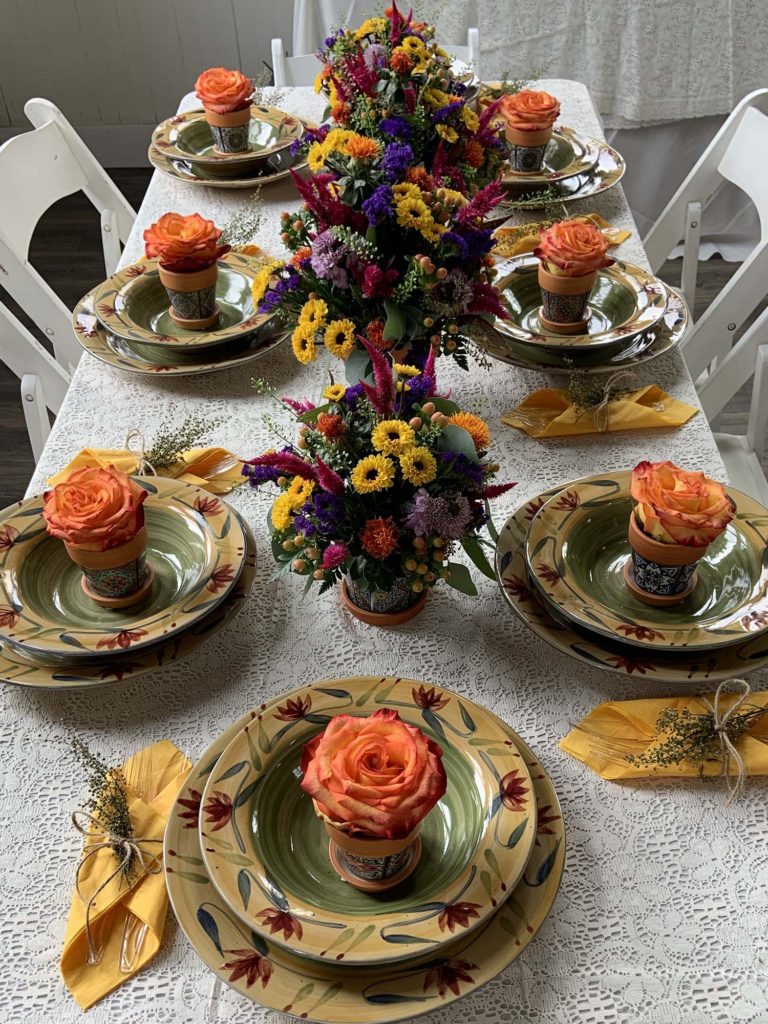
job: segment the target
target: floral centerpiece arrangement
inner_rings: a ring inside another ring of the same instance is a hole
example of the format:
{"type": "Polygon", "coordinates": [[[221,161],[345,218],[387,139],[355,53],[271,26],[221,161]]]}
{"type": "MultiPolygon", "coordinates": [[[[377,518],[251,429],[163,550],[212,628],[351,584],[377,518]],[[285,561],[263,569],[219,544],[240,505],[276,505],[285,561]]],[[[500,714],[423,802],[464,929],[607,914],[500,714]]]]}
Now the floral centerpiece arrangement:
{"type": "Polygon", "coordinates": [[[492,483],[499,466],[489,460],[490,431],[483,419],[436,395],[433,355],[423,369],[396,363],[371,345],[366,346],[374,368],[374,384],[362,381],[350,388],[333,382],[323,390],[324,404],[283,400],[296,416],[300,427],[299,442],[280,451],[270,451],[246,463],[243,470],[254,487],[270,481],[281,490],[271,510],[272,552],[281,573],[291,571],[306,578],[307,589],[317,580],[323,592],[342,580],[346,604],[357,617],[379,624],[388,614],[402,620],[419,612],[427,591],[442,579],[468,595],[477,593],[466,566],[451,561],[451,554],[460,543],[473,561],[490,579],[495,577],[483,551],[480,529],[488,522],[487,502],[515,485],[492,483]]]}
{"type": "Polygon", "coordinates": [[[302,788],[312,797],[317,815],[322,819],[331,841],[330,856],[340,875],[357,888],[382,890],[394,886],[410,875],[417,865],[421,851],[417,833],[424,818],[445,793],[447,782],[440,746],[416,727],[403,722],[396,711],[383,708],[369,717],[338,715],[304,747],[301,763],[302,788]]]}
{"type": "Polygon", "coordinates": [[[534,252],[539,259],[538,278],[542,294],[541,318],[545,327],[554,333],[565,334],[582,333],[588,321],[588,299],[597,278],[598,270],[612,265],[614,261],[606,255],[611,241],[592,223],[576,219],[560,221],[541,232],[540,241],[534,252]]]}
{"type": "Polygon", "coordinates": [[[511,145],[510,162],[512,169],[517,172],[530,173],[541,169],[546,149],[551,138],[554,124],[560,114],[560,105],[558,99],[543,91],[523,89],[517,92],[504,94],[499,101],[498,111],[505,127],[506,138],[511,145]]]}
{"type": "Polygon", "coordinates": [[[107,607],[122,607],[140,601],[151,588],[153,572],[145,557],[147,538],[143,505],[147,492],[126,474],[111,466],[107,468],[87,468],[74,471],[63,481],[44,494],[43,518],[49,534],[64,541],[69,556],[83,571],[83,591],[96,602],[107,607]]]}
{"type": "Polygon", "coordinates": [[[205,116],[214,138],[214,150],[220,154],[246,152],[250,149],[249,136],[252,97],[254,92],[254,81],[239,71],[218,67],[205,70],[199,76],[195,84],[195,92],[203,105],[205,116]]]}
{"type": "Polygon", "coordinates": [[[220,242],[223,231],[199,214],[186,216],[169,211],[143,232],[147,259],[157,259],[160,278],[171,300],[170,314],[174,321],[187,330],[204,330],[218,320],[219,312],[216,302],[217,261],[230,250],[230,246],[220,242]]]}
{"type": "Polygon", "coordinates": [[[632,549],[632,556],[625,569],[625,577],[630,588],[637,597],[649,604],[669,605],[679,603],[689,595],[696,583],[695,566],[709,546],[727,527],[735,512],[735,505],[721,484],[699,472],[685,471],[669,461],[653,463],[644,461],[633,469],[630,490],[633,506],[629,527],[629,539],[632,549]]]}

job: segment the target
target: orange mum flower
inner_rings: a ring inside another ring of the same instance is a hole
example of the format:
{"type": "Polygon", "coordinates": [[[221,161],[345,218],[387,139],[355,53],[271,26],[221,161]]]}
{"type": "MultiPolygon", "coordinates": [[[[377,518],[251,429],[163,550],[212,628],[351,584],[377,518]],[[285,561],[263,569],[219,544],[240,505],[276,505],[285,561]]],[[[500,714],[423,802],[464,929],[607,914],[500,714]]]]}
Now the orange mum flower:
{"type": "Polygon", "coordinates": [[[333,440],[341,436],[345,430],[345,426],[343,418],[337,414],[320,413],[317,419],[317,430],[330,440],[333,440]]]}
{"type": "Polygon", "coordinates": [[[298,266],[300,262],[311,257],[312,251],[309,246],[301,246],[291,258],[290,263],[294,266],[298,266]]]}
{"type": "Polygon", "coordinates": [[[331,107],[331,118],[338,124],[344,125],[349,122],[350,109],[348,104],[344,102],[340,102],[331,107]]]}
{"type": "Polygon", "coordinates": [[[365,330],[366,337],[371,344],[380,349],[385,349],[387,345],[383,338],[384,321],[379,319],[369,322],[365,330]]]}
{"type": "Polygon", "coordinates": [[[429,174],[423,166],[417,166],[409,169],[406,175],[406,180],[411,183],[415,184],[424,191],[431,191],[434,187],[434,180],[431,174],[429,174]]]}
{"type": "Polygon", "coordinates": [[[450,422],[464,429],[471,436],[477,450],[482,451],[487,450],[490,444],[491,437],[489,428],[485,421],[480,417],[472,413],[460,411],[448,418],[450,422]]]}
{"type": "Polygon", "coordinates": [[[395,551],[398,545],[398,530],[392,517],[369,519],[359,535],[364,550],[374,558],[382,560],[395,551]]]}
{"type": "Polygon", "coordinates": [[[347,140],[346,149],[347,153],[351,158],[362,159],[368,159],[375,158],[380,153],[380,148],[378,144],[375,140],[359,135],[354,135],[347,140]]]}
{"type": "Polygon", "coordinates": [[[396,73],[404,75],[409,73],[412,69],[414,65],[412,60],[404,50],[398,48],[393,51],[391,59],[391,67],[396,73]]]}
{"type": "Polygon", "coordinates": [[[483,146],[477,141],[473,139],[466,143],[464,151],[464,161],[470,166],[474,168],[478,168],[483,164],[484,154],[483,146]]]}

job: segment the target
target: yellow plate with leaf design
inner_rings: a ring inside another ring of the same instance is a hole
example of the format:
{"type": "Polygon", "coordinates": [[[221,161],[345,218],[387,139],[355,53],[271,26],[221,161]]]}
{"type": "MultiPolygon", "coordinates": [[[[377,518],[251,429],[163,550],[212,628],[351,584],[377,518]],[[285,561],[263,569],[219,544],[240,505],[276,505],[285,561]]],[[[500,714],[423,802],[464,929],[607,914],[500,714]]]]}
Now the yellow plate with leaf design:
{"type": "Polygon", "coordinates": [[[72,663],[130,649],[134,652],[184,631],[210,613],[235,586],[245,560],[245,537],[240,520],[225,502],[200,488],[181,481],[156,477],[134,479],[148,492],[144,504],[148,538],[147,559],[156,572],[151,592],[136,606],[119,609],[104,608],[87,598],[80,585],[81,571],[69,557],[62,541],[48,535],[42,518],[43,500],[39,494],[0,512],[0,641],[23,654],[72,663]]]}
{"type": "MultiPolygon", "coordinates": [[[[529,747],[509,728],[499,723],[531,774],[537,809],[536,839],[527,868],[516,886],[483,924],[468,935],[463,928],[438,952],[428,949],[399,964],[371,965],[365,970],[347,967],[344,959],[323,963],[291,955],[270,936],[267,940],[246,927],[215,889],[205,869],[197,827],[202,807],[202,793],[224,750],[243,728],[277,705],[287,706],[314,694],[318,687],[345,689],[349,680],[332,680],[306,686],[275,699],[240,718],[206,750],[185,783],[168,818],[164,844],[166,882],[173,910],[191,945],[214,974],[246,998],[291,1016],[327,1024],[388,1024],[433,1011],[438,1014],[457,999],[472,994],[511,964],[533,939],[548,916],[561,882],[565,856],[565,836],[560,807],[550,780],[529,747]]],[[[384,689],[395,680],[369,677],[355,682],[384,689]]]]}
{"type": "Polygon", "coordinates": [[[535,836],[536,812],[530,773],[499,719],[465,697],[407,680],[374,681],[354,678],[316,686],[259,714],[229,745],[208,780],[204,792],[200,836],[206,870],[225,901],[254,932],[305,957],[354,965],[382,964],[404,960],[429,949],[436,951],[460,934],[481,926],[517,883],[529,859],[535,836]],[[368,717],[380,709],[390,709],[440,743],[448,781],[446,793],[421,826],[422,856],[414,875],[390,891],[376,894],[358,891],[339,879],[328,858],[328,839],[310,798],[299,785],[297,771],[303,747],[338,714],[368,717]]]}

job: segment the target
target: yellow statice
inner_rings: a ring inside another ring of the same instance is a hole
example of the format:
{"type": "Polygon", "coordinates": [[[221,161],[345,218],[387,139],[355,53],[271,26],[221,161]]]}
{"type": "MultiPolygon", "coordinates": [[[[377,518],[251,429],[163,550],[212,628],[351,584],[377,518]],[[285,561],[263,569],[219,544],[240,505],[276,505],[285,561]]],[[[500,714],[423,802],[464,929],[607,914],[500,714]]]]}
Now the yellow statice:
{"type": "Polygon", "coordinates": [[[408,423],[401,420],[385,420],[378,423],[374,428],[371,435],[371,443],[375,450],[383,454],[399,454],[415,443],[415,434],[413,429],[408,423]]]}
{"type": "Polygon", "coordinates": [[[346,360],[355,346],[355,324],[347,319],[331,321],[325,329],[323,340],[326,347],[334,356],[346,360]]]}
{"type": "Polygon", "coordinates": [[[315,340],[315,329],[312,325],[300,323],[293,332],[291,342],[293,351],[297,360],[303,364],[307,364],[317,358],[317,350],[315,340]]]}
{"type": "Polygon", "coordinates": [[[360,40],[369,35],[379,35],[385,33],[387,26],[387,19],[380,17],[369,17],[358,28],[355,33],[355,39],[360,40]]]}
{"type": "Polygon", "coordinates": [[[392,460],[382,455],[370,455],[359,461],[352,471],[350,478],[353,486],[357,492],[363,494],[376,492],[391,487],[395,478],[395,465],[392,460]]]}
{"type": "Polygon", "coordinates": [[[401,471],[405,479],[415,486],[420,486],[431,482],[435,478],[437,471],[437,462],[427,447],[412,447],[400,454],[399,459],[401,471]]]}
{"type": "Polygon", "coordinates": [[[272,260],[263,264],[262,267],[255,276],[252,283],[251,290],[254,303],[257,307],[261,303],[268,288],[270,280],[275,274],[279,270],[284,266],[284,261],[276,260],[272,260]]]}
{"type": "Polygon", "coordinates": [[[346,389],[344,385],[338,384],[332,384],[325,387],[322,393],[323,397],[327,400],[333,402],[341,401],[346,393],[346,389]]]}
{"type": "Polygon", "coordinates": [[[287,493],[282,493],[275,501],[271,510],[271,518],[273,529],[280,531],[285,530],[289,528],[292,521],[292,509],[290,497],[287,493]]]}
{"type": "Polygon", "coordinates": [[[310,498],[315,485],[311,479],[305,479],[299,476],[295,476],[287,489],[284,493],[289,499],[291,509],[295,510],[299,508],[310,498]]]}
{"type": "Polygon", "coordinates": [[[312,327],[313,330],[320,330],[325,327],[328,310],[327,304],[324,300],[317,298],[312,299],[308,299],[302,308],[299,315],[299,325],[312,327]]]}

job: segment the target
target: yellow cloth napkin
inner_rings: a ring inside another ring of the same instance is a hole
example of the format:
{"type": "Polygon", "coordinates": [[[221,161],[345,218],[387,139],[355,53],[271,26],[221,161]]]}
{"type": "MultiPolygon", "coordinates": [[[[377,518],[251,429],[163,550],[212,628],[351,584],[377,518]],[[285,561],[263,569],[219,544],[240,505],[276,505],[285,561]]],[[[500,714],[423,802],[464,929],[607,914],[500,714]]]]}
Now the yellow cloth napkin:
{"type": "MultiPolygon", "coordinates": [[[[552,225],[555,221],[541,221],[514,227],[499,227],[494,234],[495,242],[493,254],[497,259],[506,259],[533,251],[540,241],[540,234],[542,230],[552,225]]],[[[596,213],[577,216],[571,219],[592,223],[600,228],[612,247],[619,245],[632,235],[629,230],[612,228],[609,222],[596,213]]]]}
{"type": "MultiPolygon", "coordinates": [[[[73,895],[61,960],[61,971],[66,985],[81,1008],[86,1009],[107,995],[150,961],[160,946],[168,903],[164,872],[137,874],[130,889],[118,874],[99,895],[90,915],[91,932],[103,952],[98,965],[87,965],[87,943],[85,931],[86,904],[76,890],[73,895]],[[130,912],[147,925],[148,929],[132,971],[124,974],[120,969],[120,956],[125,918],[130,912]]],[[[169,740],[161,740],[127,759],[124,767],[133,833],[136,838],[162,840],[168,814],[192,765],[169,740]],[[149,794],[147,802],[140,798],[138,792],[149,794]]],[[[88,858],[80,873],[80,891],[87,900],[113,872],[118,863],[112,851],[105,847],[88,858]]],[[[162,852],[162,842],[140,843],[147,860],[162,852]]]]}
{"type": "MultiPolygon", "coordinates": [[[[721,768],[720,762],[704,762],[702,766],[686,762],[661,768],[630,764],[625,759],[628,754],[636,755],[650,751],[664,739],[657,732],[656,723],[662,711],[669,707],[679,710],[689,709],[693,714],[705,713],[710,710],[700,696],[682,696],[674,698],[646,699],[606,702],[599,705],[560,741],[560,748],[585,764],[603,778],[610,780],[650,777],[657,775],[680,777],[698,777],[701,771],[706,775],[719,775],[721,768]]],[[[743,759],[747,775],[756,776],[768,775],[768,714],[756,719],[739,740],[737,748],[743,759]]],[[[768,707],[768,690],[749,694],[747,706],[768,707]]],[[[738,694],[724,693],[719,700],[721,709],[729,708],[739,698],[738,694]]],[[[707,698],[712,703],[714,698],[711,693],[707,698]]],[[[736,774],[732,763],[730,774],[736,774]]]]}
{"type": "Polygon", "coordinates": [[[600,425],[608,432],[616,431],[681,426],[698,412],[697,408],[675,399],[655,385],[649,385],[610,401],[596,424],[595,411],[580,409],[569,403],[564,389],[540,389],[527,396],[516,408],[500,418],[505,424],[518,428],[535,438],[558,437],[601,432],[600,425]]]}
{"type": "MultiPolygon", "coordinates": [[[[158,475],[178,479],[201,487],[215,494],[225,494],[246,481],[241,472],[243,461],[225,449],[218,447],[194,448],[184,453],[181,462],[158,470],[158,475]]],[[[106,467],[110,465],[126,473],[135,473],[139,466],[139,455],[124,449],[85,448],[61,471],[49,479],[48,483],[52,486],[63,481],[72,471],[88,467],[106,467]]]]}

